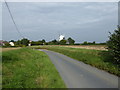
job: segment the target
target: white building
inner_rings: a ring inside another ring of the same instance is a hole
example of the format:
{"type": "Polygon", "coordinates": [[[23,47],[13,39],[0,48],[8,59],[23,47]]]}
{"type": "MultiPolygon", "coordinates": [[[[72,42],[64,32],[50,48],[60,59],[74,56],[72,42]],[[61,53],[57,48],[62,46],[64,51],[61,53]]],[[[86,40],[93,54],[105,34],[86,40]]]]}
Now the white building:
{"type": "Polygon", "coordinates": [[[66,38],[65,37],[64,35],[60,35],[59,38],[58,42],[59,41],[60,41],[66,38]]]}
{"type": "Polygon", "coordinates": [[[32,42],[30,39],[28,46],[31,46],[31,42],[32,42]]]}
{"type": "Polygon", "coordinates": [[[8,43],[12,46],[15,46],[14,42],[10,42],[8,43]]]}

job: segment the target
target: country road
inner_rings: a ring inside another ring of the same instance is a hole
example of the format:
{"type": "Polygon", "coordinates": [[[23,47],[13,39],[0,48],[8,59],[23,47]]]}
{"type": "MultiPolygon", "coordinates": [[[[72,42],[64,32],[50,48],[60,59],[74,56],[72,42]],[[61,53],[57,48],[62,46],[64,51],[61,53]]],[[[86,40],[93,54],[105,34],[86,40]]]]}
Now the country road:
{"type": "Polygon", "coordinates": [[[89,65],[85,64],[82,62],[78,61],[66,56],[59,53],[57,53],[52,51],[44,50],[40,50],[46,53],[50,58],[52,62],[53,63],[60,74],[60,75],[64,81],[68,89],[69,88],[118,88],[118,77],[108,73],[102,70],[100,70],[89,65]]]}

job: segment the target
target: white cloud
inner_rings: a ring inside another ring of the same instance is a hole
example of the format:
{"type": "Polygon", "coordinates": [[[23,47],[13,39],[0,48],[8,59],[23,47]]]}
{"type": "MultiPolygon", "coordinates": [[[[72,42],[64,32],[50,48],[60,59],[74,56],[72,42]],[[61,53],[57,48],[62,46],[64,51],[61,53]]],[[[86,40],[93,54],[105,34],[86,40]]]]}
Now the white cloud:
{"type": "MultiPolygon", "coordinates": [[[[20,29],[20,31],[31,38],[36,39],[39,37],[40,39],[42,36],[46,36],[46,37],[49,41],[52,34],[53,37],[52,33],[57,33],[58,31],[67,33],[78,33],[86,31],[86,32],[91,33],[89,30],[96,30],[96,28],[98,29],[99,33],[103,33],[101,35],[105,33],[103,32],[109,29],[111,29],[107,27],[110,26],[112,31],[113,27],[113,25],[116,24],[115,20],[117,20],[117,3],[86,3],[80,2],[82,3],[8,3],[15,20],[17,24],[20,29]],[[105,23],[106,26],[104,26],[105,23]],[[104,27],[102,27],[103,24],[104,27]]],[[[8,12],[4,5],[4,9],[3,14],[4,15],[3,20],[7,20],[5,21],[4,22],[4,34],[9,33],[11,29],[11,33],[16,33],[16,31],[14,27],[8,12]]],[[[10,37],[9,35],[4,37],[6,39],[10,39],[11,35],[10,37]]],[[[81,37],[81,35],[75,35],[79,38],[81,37]]],[[[104,41],[99,38],[99,40],[97,39],[99,41],[104,41]]],[[[82,36],[85,34],[83,32],[82,36]]]]}
{"type": "MultiPolygon", "coordinates": [[[[7,0],[5,1],[12,2],[118,2],[120,0],[7,0]]],[[[3,2],[4,2],[4,0],[0,0],[3,2]]]]}
{"type": "Polygon", "coordinates": [[[2,40],[2,3],[0,1],[0,40],[2,40]]]}
{"type": "Polygon", "coordinates": [[[91,10],[95,10],[105,12],[112,12],[118,9],[118,7],[116,7],[117,3],[110,3],[112,2],[104,3],[98,3],[97,1],[97,3],[93,5],[94,4],[86,6],[85,9],[91,10]]]}

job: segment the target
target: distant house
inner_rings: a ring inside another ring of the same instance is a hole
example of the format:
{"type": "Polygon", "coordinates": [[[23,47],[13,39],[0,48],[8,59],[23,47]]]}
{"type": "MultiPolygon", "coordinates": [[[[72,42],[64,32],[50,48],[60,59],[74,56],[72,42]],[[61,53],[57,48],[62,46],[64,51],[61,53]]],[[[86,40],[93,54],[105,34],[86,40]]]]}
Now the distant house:
{"type": "Polygon", "coordinates": [[[28,46],[31,46],[31,43],[29,43],[28,46]]]}
{"type": "Polygon", "coordinates": [[[31,46],[31,42],[32,42],[30,39],[28,46],[31,46]]]}
{"type": "Polygon", "coordinates": [[[0,40],[0,46],[5,46],[5,44],[6,42],[2,40],[0,40]]]}
{"type": "Polygon", "coordinates": [[[10,42],[8,43],[12,46],[15,46],[14,42],[10,42]]]}

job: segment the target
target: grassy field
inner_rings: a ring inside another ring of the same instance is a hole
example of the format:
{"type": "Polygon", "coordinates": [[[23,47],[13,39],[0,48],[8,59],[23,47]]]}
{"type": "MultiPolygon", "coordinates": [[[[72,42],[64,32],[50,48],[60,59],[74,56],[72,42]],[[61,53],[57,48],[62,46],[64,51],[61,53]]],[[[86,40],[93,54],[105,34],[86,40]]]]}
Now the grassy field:
{"type": "Polygon", "coordinates": [[[79,61],[81,61],[87,64],[89,64],[93,66],[106,71],[116,75],[120,76],[118,71],[118,67],[117,65],[113,63],[112,58],[109,53],[108,51],[100,50],[95,50],[76,48],[65,47],[53,46],[41,46],[37,47],[33,47],[33,48],[37,48],[46,49],[58,52],[68,56],[75,59],[79,61]]]}
{"type": "Polygon", "coordinates": [[[12,50],[6,51],[2,53],[2,76],[2,87],[5,88],[64,88],[66,87],[63,81],[59,75],[59,74],[54,66],[48,57],[44,52],[39,51],[28,48],[23,48],[16,50],[12,50]]]}

